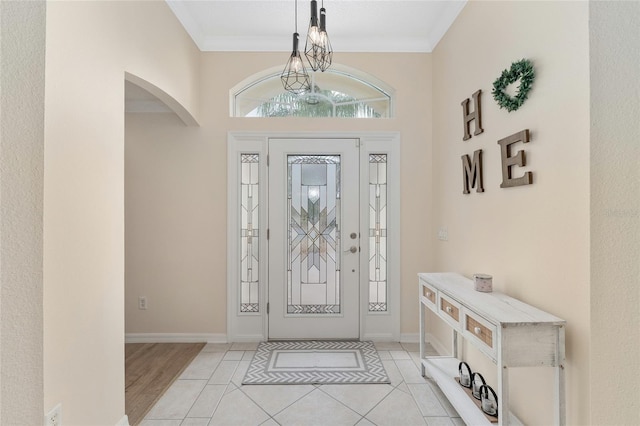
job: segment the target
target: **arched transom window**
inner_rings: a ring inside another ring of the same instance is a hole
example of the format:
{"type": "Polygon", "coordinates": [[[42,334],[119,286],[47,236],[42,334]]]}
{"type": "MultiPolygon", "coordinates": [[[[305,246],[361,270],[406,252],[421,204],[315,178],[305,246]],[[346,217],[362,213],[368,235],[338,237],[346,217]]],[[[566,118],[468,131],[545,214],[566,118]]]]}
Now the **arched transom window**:
{"type": "Polygon", "coordinates": [[[334,66],[326,72],[311,72],[312,90],[301,95],[294,95],[284,90],[280,77],[281,70],[273,69],[247,79],[231,90],[231,117],[333,117],[356,118],[393,118],[392,99],[393,90],[385,84],[372,77],[351,69],[334,66]]]}

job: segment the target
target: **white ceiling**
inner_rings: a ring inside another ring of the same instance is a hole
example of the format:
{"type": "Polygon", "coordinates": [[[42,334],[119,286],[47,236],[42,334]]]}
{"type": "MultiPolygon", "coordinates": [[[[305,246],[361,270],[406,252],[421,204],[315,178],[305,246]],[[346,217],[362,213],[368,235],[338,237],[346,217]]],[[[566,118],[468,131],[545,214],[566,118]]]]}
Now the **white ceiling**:
{"type": "MultiPolygon", "coordinates": [[[[327,18],[327,29],[334,51],[339,52],[431,52],[465,5],[466,0],[368,0],[324,0],[327,18]]],[[[295,0],[166,0],[168,4],[201,51],[291,51],[294,28],[295,0]]],[[[125,88],[125,112],[172,112],[165,104],[147,91],[127,81],[125,88]]],[[[300,35],[300,49],[304,50],[304,43],[310,18],[310,0],[298,0],[298,31],[300,35]]],[[[317,0],[319,9],[323,0],[317,0]]]]}
{"type": "MultiPolygon", "coordinates": [[[[353,0],[324,0],[327,19],[327,29],[334,51],[339,52],[431,52],[462,9],[467,0],[371,0],[367,1],[353,0]]],[[[295,20],[295,0],[166,0],[168,4],[201,51],[291,51],[295,20]]],[[[297,4],[298,10],[298,29],[302,51],[310,18],[310,0],[299,0],[297,4]]],[[[317,0],[319,10],[323,0],[317,0]]]]}

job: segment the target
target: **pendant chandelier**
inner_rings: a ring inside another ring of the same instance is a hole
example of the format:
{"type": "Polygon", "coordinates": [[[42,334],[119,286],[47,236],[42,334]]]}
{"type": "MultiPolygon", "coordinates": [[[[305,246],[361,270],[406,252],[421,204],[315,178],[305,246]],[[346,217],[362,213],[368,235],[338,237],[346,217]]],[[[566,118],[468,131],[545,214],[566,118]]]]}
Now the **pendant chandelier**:
{"type": "Polygon", "coordinates": [[[293,49],[288,61],[281,75],[281,79],[285,90],[298,95],[310,90],[310,77],[305,67],[298,48],[299,39],[299,35],[297,31],[297,0],[295,2],[295,31],[293,34],[293,49]]]}
{"type": "Polygon", "coordinates": [[[305,55],[313,71],[319,70],[323,72],[331,66],[333,52],[329,38],[326,29],[326,10],[322,2],[322,6],[320,10],[320,18],[318,24],[317,4],[317,0],[311,0],[311,15],[307,37],[305,45],[305,55]]]}
{"type": "MultiPolygon", "coordinates": [[[[317,4],[317,0],[311,0],[311,15],[308,32],[305,45],[305,55],[313,71],[319,70],[323,72],[331,66],[333,52],[329,38],[326,31],[326,10],[323,5],[323,0],[320,12],[320,18],[318,23],[317,4]]],[[[311,80],[305,66],[298,48],[299,42],[299,34],[297,31],[297,0],[295,0],[295,31],[293,34],[293,49],[288,61],[281,75],[281,79],[285,90],[298,95],[310,91],[311,87],[311,80]]]]}

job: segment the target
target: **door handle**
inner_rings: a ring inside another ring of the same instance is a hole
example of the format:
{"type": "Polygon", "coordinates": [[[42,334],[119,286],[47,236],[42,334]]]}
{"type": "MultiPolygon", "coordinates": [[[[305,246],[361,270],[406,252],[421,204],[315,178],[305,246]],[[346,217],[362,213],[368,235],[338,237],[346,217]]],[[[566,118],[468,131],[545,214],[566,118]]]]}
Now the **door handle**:
{"type": "Polygon", "coordinates": [[[358,250],[359,249],[355,246],[351,246],[348,250],[345,250],[345,253],[349,253],[348,252],[352,253],[356,253],[358,250]]]}

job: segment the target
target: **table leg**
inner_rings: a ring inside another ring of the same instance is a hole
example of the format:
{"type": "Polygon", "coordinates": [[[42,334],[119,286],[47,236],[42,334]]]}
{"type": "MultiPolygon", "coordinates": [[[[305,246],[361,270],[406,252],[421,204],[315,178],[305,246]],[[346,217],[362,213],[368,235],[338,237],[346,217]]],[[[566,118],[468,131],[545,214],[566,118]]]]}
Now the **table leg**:
{"type": "Polygon", "coordinates": [[[556,350],[557,357],[555,371],[555,390],[556,394],[555,401],[555,424],[561,426],[566,424],[565,385],[565,326],[560,326],[558,330],[558,340],[556,344],[557,352],[556,350]]]}

